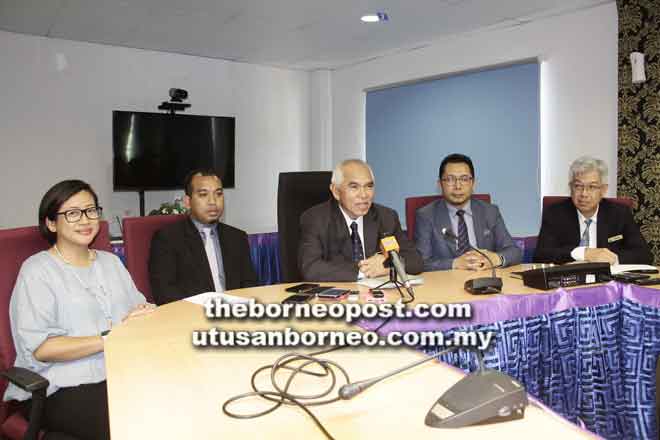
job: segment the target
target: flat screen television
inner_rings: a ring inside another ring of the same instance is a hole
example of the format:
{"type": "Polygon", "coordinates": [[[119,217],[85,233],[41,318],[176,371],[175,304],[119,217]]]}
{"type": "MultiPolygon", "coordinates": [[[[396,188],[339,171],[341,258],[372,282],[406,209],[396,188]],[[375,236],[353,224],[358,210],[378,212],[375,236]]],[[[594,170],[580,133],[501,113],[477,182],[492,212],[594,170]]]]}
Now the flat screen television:
{"type": "Polygon", "coordinates": [[[167,190],[182,189],[185,176],[192,170],[198,168],[213,168],[221,178],[225,188],[233,188],[235,177],[235,118],[229,117],[121,111],[113,111],[113,188],[117,191],[167,190]]]}

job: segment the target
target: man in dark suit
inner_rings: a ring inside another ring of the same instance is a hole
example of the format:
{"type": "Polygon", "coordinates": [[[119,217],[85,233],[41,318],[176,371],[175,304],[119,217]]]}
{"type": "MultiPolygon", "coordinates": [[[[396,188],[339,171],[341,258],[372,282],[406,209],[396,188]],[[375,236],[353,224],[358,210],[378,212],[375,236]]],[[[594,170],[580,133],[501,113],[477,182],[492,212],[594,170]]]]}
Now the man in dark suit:
{"type": "Polygon", "coordinates": [[[648,246],[635,222],[629,209],[625,206],[602,199],[607,192],[607,165],[601,160],[586,156],[575,160],[571,165],[569,170],[571,199],[544,208],[541,229],[534,258],[534,262],[563,263],[572,261],[605,262],[612,264],[651,264],[653,259],[648,246]]]}
{"type": "Polygon", "coordinates": [[[471,198],[475,185],[474,167],[470,158],[461,154],[451,154],[442,160],[439,170],[438,186],[444,197],[417,210],[416,216],[415,239],[416,245],[424,261],[424,271],[456,269],[478,270],[487,268],[491,265],[498,266],[514,265],[520,263],[523,252],[516,246],[507,230],[502,217],[497,206],[471,198]],[[458,240],[449,240],[441,233],[444,228],[454,233],[458,240]],[[471,247],[477,248],[487,255],[488,259],[471,249],[471,247]]]}
{"type": "Polygon", "coordinates": [[[396,211],[373,203],[375,184],[373,174],[369,166],[361,160],[352,159],[341,162],[335,169],[332,176],[330,189],[334,198],[311,208],[301,215],[301,238],[298,256],[298,264],[304,280],[313,281],[354,281],[363,277],[376,277],[388,274],[388,268],[384,266],[385,256],[379,253],[379,243],[382,236],[391,235],[395,237],[400,247],[399,253],[404,261],[407,274],[419,274],[422,270],[422,261],[414,246],[403,234],[396,211]]]}
{"type": "Polygon", "coordinates": [[[155,302],[160,305],[208,291],[220,291],[255,286],[257,281],[251,261],[247,236],[244,231],[219,222],[224,210],[224,197],[221,179],[211,170],[195,170],[186,177],[184,203],[191,213],[179,222],[169,225],[155,233],[151,243],[149,264],[150,282],[155,302]]]}

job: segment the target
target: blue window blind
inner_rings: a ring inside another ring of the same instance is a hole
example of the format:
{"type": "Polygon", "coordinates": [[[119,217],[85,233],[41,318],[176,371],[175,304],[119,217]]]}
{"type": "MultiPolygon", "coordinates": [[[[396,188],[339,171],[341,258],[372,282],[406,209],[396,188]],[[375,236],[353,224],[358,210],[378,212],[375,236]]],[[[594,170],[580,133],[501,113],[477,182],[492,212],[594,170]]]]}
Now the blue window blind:
{"type": "Polygon", "coordinates": [[[376,175],[376,201],[397,210],[403,224],[405,220],[404,199],[411,196],[438,194],[437,183],[439,165],[444,156],[453,152],[469,155],[475,164],[476,193],[490,193],[493,202],[499,206],[510,233],[515,236],[537,235],[540,223],[540,180],[539,176],[540,132],[539,64],[535,62],[470,73],[368,92],[366,99],[366,157],[376,175]]]}

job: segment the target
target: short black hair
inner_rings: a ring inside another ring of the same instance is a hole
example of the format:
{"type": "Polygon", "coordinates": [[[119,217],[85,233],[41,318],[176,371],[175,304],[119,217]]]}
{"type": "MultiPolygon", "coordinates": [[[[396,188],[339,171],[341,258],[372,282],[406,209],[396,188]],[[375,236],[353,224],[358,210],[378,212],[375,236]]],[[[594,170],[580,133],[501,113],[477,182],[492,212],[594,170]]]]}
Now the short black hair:
{"type": "Polygon", "coordinates": [[[39,230],[41,234],[50,244],[54,244],[57,239],[57,234],[49,230],[47,226],[46,219],[56,221],[57,215],[62,205],[70,198],[74,195],[82,191],[88,191],[93,197],[95,205],[98,206],[98,197],[96,193],[88,183],[80,180],[65,180],[56,184],[48,190],[41,200],[38,213],[38,220],[39,230]]]}
{"type": "Polygon", "coordinates": [[[463,163],[467,164],[470,170],[471,175],[474,179],[475,173],[473,164],[471,160],[468,156],[462,154],[456,153],[452,153],[444,158],[441,163],[439,170],[438,178],[442,179],[443,174],[448,163],[463,163]]]}
{"type": "Polygon", "coordinates": [[[204,176],[214,176],[218,178],[222,183],[222,179],[214,169],[210,168],[198,168],[200,169],[195,169],[188,173],[184,181],[184,186],[185,194],[192,197],[192,193],[193,189],[192,186],[192,182],[193,178],[197,175],[204,176]]]}

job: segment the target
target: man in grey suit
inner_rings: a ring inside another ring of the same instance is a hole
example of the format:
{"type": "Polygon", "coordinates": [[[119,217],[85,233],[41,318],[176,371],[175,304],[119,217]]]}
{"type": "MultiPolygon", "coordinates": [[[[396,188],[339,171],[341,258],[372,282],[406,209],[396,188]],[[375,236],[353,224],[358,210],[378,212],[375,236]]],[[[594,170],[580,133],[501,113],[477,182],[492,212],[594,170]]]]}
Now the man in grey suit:
{"type": "Polygon", "coordinates": [[[475,184],[473,163],[469,157],[461,154],[452,154],[444,158],[440,166],[438,185],[444,197],[417,210],[416,217],[415,240],[418,250],[423,257],[425,271],[457,269],[476,270],[486,269],[492,264],[497,267],[517,264],[521,262],[522,252],[514,243],[505,225],[497,206],[471,198],[475,184]],[[459,240],[448,239],[442,233],[443,227],[452,232],[459,240]],[[470,248],[477,248],[487,255],[487,259],[470,248]]]}

